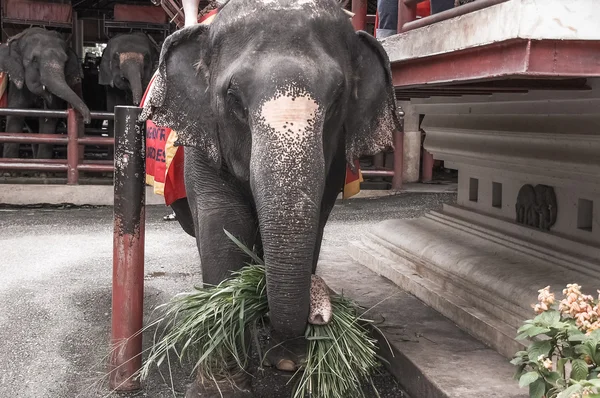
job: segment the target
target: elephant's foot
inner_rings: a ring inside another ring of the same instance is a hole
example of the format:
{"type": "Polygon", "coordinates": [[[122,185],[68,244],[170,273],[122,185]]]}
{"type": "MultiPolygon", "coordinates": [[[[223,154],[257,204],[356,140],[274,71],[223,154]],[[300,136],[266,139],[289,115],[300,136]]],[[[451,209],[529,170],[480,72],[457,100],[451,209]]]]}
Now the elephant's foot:
{"type": "Polygon", "coordinates": [[[212,380],[202,376],[200,371],[195,381],[191,383],[186,392],[185,398],[249,398],[253,396],[251,389],[251,376],[244,372],[240,372],[230,379],[216,380],[212,380]]]}
{"type": "MultiPolygon", "coordinates": [[[[292,339],[285,339],[278,337],[276,333],[272,332],[271,336],[272,342],[271,346],[266,355],[265,362],[265,366],[274,366],[279,370],[292,372],[301,367],[305,357],[307,343],[303,336],[292,339]]],[[[322,278],[313,274],[311,278],[310,301],[310,309],[308,323],[316,325],[324,325],[329,323],[333,315],[330,297],[332,291],[326,284],[322,278]]]]}

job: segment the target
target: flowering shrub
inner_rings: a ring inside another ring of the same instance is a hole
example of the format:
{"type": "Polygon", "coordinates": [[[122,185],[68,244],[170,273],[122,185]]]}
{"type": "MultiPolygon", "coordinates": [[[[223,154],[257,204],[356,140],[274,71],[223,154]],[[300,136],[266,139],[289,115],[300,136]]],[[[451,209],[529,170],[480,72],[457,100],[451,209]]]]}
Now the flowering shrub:
{"type": "Polygon", "coordinates": [[[593,296],[583,294],[579,285],[570,283],[563,291],[564,299],[557,301],[549,286],[539,290],[538,303],[532,306],[537,315],[534,319],[525,321],[523,326],[519,329],[517,339],[523,340],[529,338],[533,341],[526,351],[518,351],[511,363],[518,367],[515,377],[521,387],[528,387],[530,398],[600,398],[600,294],[597,300],[593,296]]]}

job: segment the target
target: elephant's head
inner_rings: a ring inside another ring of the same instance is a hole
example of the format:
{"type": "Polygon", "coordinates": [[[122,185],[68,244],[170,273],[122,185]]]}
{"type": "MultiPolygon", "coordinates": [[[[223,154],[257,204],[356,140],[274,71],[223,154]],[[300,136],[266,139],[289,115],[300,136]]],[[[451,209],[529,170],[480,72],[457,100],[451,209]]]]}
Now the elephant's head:
{"type": "Polygon", "coordinates": [[[137,105],[140,103],[143,92],[150,80],[155,69],[158,58],[158,51],[155,45],[146,34],[136,33],[118,35],[110,39],[103,53],[99,71],[99,84],[106,85],[131,93],[133,104],[137,105]]]}
{"type": "Polygon", "coordinates": [[[267,273],[267,285],[271,322],[274,330],[288,338],[304,334],[309,314],[309,294],[314,253],[325,182],[335,156],[342,155],[350,166],[361,155],[374,154],[392,145],[392,134],[400,125],[394,97],[389,61],[381,45],[369,34],[354,31],[347,15],[334,0],[231,0],[223,6],[210,26],[199,25],[183,29],[170,36],[163,45],[157,76],[142,117],[150,118],[156,123],[178,131],[178,144],[198,148],[218,168],[225,168],[239,180],[249,182],[259,222],[267,273]]]}
{"type": "Polygon", "coordinates": [[[84,102],[71,88],[80,82],[82,78],[82,70],[76,55],[58,32],[51,31],[40,28],[30,28],[8,40],[8,42],[0,46],[0,71],[8,73],[10,79],[18,89],[23,89],[24,85],[32,93],[41,97],[48,102],[52,102],[52,94],[56,95],[69,103],[82,114],[86,124],[90,119],[90,112],[84,102]]]}

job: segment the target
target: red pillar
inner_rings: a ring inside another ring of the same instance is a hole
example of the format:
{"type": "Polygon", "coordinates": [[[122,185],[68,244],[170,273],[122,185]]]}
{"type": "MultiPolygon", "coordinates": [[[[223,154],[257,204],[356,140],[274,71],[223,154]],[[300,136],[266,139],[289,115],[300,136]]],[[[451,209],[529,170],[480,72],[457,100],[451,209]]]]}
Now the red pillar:
{"type": "Polygon", "coordinates": [[[121,391],[136,390],[140,388],[139,379],[133,380],[133,376],[141,368],[142,358],[142,344],[143,306],[145,214],[145,163],[144,132],[136,122],[142,108],[131,106],[116,106],[115,111],[115,125],[114,214],[112,315],[110,372],[110,389],[121,391]]]}
{"type": "Polygon", "coordinates": [[[351,7],[351,11],[355,14],[352,18],[352,24],[355,30],[366,30],[367,4],[367,0],[352,0],[351,7]]]}
{"type": "Polygon", "coordinates": [[[67,171],[67,185],[74,185],[78,183],[79,175],[78,166],[80,155],[79,146],[78,144],[80,119],[75,109],[69,108],[67,112],[67,135],[68,139],[67,146],[67,162],[68,166],[67,171]]]}
{"type": "Polygon", "coordinates": [[[392,181],[392,190],[399,190],[402,188],[403,178],[403,165],[404,143],[404,136],[403,125],[401,129],[394,132],[394,175],[392,181]]]}
{"type": "Polygon", "coordinates": [[[428,152],[424,147],[423,151],[422,174],[422,182],[431,182],[433,178],[433,173],[434,159],[432,154],[428,152]]]}
{"type": "Polygon", "coordinates": [[[398,0],[398,27],[397,29],[398,33],[403,32],[403,26],[408,22],[416,20],[417,12],[417,6],[418,0],[398,0]]]}

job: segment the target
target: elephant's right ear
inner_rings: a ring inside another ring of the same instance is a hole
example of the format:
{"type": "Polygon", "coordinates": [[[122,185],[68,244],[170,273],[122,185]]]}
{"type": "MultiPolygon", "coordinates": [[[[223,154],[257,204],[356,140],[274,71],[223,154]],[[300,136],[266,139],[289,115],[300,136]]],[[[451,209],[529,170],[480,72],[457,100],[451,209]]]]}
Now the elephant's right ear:
{"type": "Polygon", "coordinates": [[[99,67],[98,82],[101,85],[110,85],[112,88],[113,84],[111,67],[112,57],[112,52],[110,42],[103,51],[99,67]]]}
{"type": "Polygon", "coordinates": [[[207,59],[208,45],[208,26],[202,25],[194,25],[175,32],[166,39],[163,45],[160,57],[158,70],[148,92],[141,117],[142,121],[151,119],[155,124],[173,129],[177,132],[178,139],[175,144],[200,148],[215,164],[220,165],[221,157],[219,148],[214,114],[211,108],[207,59]]]}
{"type": "Polygon", "coordinates": [[[1,45],[0,46],[0,72],[4,72],[8,74],[10,80],[20,89],[23,87],[25,74],[20,55],[11,43],[6,43],[1,45]]]}

